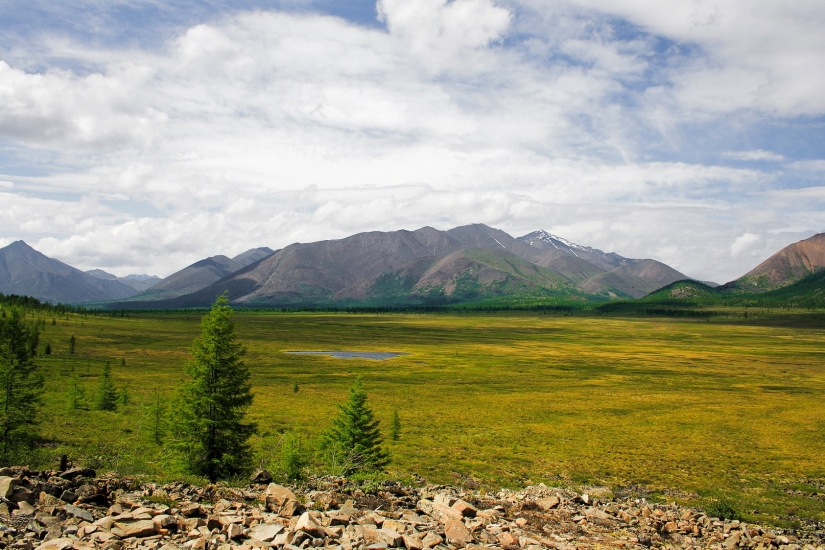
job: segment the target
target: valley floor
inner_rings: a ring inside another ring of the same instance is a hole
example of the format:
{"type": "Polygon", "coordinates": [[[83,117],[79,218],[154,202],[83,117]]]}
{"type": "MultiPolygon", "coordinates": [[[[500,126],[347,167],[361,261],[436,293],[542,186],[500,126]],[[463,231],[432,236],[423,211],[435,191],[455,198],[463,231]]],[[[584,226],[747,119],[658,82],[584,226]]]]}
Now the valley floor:
{"type": "MultiPolygon", "coordinates": [[[[362,376],[372,405],[386,433],[395,410],[403,423],[400,440],[386,442],[392,455],[391,476],[421,476],[432,482],[447,482],[474,489],[491,489],[541,483],[567,486],[606,485],[615,492],[700,506],[727,499],[747,520],[788,525],[808,519],[825,520],[825,323],[815,320],[713,318],[709,320],[525,313],[411,315],[315,314],[258,314],[237,312],[238,339],[247,345],[255,398],[251,413],[261,432],[253,441],[260,464],[276,468],[283,431],[298,429],[309,449],[328,424],[356,376],[362,376]],[[385,360],[285,354],[284,351],[402,351],[400,356],[385,360]]],[[[158,313],[120,317],[71,315],[46,326],[40,348],[49,342],[54,353],[37,359],[47,379],[46,406],[39,429],[49,443],[39,456],[49,458],[64,453],[93,468],[157,476],[166,473],[162,448],[154,442],[157,412],[179,383],[193,338],[200,332],[196,314],[158,313]],[[72,376],[78,374],[90,403],[106,361],[112,365],[116,385],[128,389],[129,403],[116,413],[67,409],[67,392],[72,376]],[[71,335],[78,341],[74,355],[67,350],[71,335]]]]}

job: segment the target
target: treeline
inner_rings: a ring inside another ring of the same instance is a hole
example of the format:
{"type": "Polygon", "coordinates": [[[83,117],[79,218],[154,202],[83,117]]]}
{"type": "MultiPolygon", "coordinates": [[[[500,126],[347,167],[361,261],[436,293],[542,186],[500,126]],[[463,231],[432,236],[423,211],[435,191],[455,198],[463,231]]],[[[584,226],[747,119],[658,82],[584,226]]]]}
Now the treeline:
{"type": "Polygon", "coordinates": [[[675,307],[651,306],[636,302],[616,302],[600,305],[593,310],[598,314],[633,314],[658,315],[672,317],[703,318],[708,318],[725,314],[717,311],[702,309],[694,309],[689,306],[675,307]]]}
{"type": "MultiPolygon", "coordinates": [[[[279,307],[245,307],[241,305],[233,306],[237,310],[246,313],[331,313],[354,314],[409,313],[481,313],[515,311],[528,311],[570,313],[587,310],[584,304],[568,305],[535,304],[513,305],[467,305],[424,306],[420,305],[402,306],[301,306],[279,307]]],[[[123,316],[127,314],[149,314],[164,315],[201,314],[209,308],[152,309],[142,308],[138,309],[122,309],[103,312],[99,314],[114,316],[123,316]]]]}
{"type": "Polygon", "coordinates": [[[59,303],[55,305],[48,302],[43,302],[35,298],[29,296],[12,294],[8,295],[0,294],[0,308],[20,308],[26,311],[48,312],[57,314],[76,313],[88,313],[90,310],[81,306],[76,306],[59,303]]]}

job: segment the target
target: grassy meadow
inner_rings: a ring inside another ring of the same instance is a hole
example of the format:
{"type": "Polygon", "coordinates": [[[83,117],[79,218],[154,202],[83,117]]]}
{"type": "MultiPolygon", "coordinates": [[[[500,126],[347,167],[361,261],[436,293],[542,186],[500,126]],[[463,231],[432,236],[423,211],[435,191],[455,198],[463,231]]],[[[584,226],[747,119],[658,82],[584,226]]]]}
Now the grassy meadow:
{"type": "MultiPolygon", "coordinates": [[[[402,424],[401,440],[387,443],[393,457],[391,473],[486,489],[535,483],[609,487],[613,492],[638,491],[661,499],[706,504],[715,499],[728,498],[749,520],[791,522],[799,518],[825,519],[825,323],[800,318],[731,320],[719,317],[709,320],[506,312],[482,314],[260,314],[236,312],[237,335],[247,345],[255,398],[251,414],[261,433],[253,440],[260,464],[272,466],[280,454],[280,435],[287,429],[301,430],[309,448],[328,424],[357,374],[362,376],[373,407],[386,432],[394,410],[399,412],[402,424]],[[300,350],[399,351],[407,355],[383,361],[283,354],[300,350]]],[[[48,317],[38,362],[46,378],[45,404],[40,431],[49,443],[45,457],[66,453],[80,462],[129,474],[163,474],[163,449],[154,442],[155,413],[177,385],[193,339],[199,332],[199,315],[157,313],[119,317],[68,315],[53,325],[48,317]],[[73,373],[79,376],[91,403],[104,362],[111,362],[116,385],[127,388],[131,402],[116,413],[68,409],[67,396],[73,373]],[[77,337],[76,353],[69,354],[69,338],[77,337]],[[46,342],[52,346],[52,355],[41,355],[46,342]]]]}

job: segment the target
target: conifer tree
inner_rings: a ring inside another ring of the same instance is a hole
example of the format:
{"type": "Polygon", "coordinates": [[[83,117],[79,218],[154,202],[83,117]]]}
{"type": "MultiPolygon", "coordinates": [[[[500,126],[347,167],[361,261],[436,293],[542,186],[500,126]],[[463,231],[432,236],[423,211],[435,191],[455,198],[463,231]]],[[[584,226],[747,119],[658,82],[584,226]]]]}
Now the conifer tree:
{"type": "Polygon", "coordinates": [[[68,405],[70,409],[74,410],[83,409],[85,402],[85,388],[81,383],[78,375],[74,373],[71,378],[68,397],[68,405]]]}
{"type": "Polygon", "coordinates": [[[12,309],[7,316],[7,310],[3,310],[0,316],[0,460],[8,459],[8,454],[19,446],[34,439],[33,427],[36,423],[37,408],[40,403],[40,394],[44,382],[34,362],[30,344],[32,336],[30,328],[25,324],[23,314],[20,310],[12,309]]]}
{"type": "Polygon", "coordinates": [[[397,441],[400,439],[401,429],[401,423],[399,414],[396,409],[393,413],[392,423],[390,430],[390,439],[393,441],[397,441]]]}
{"type": "Polygon", "coordinates": [[[337,465],[343,474],[350,474],[359,471],[375,471],[383,469],[389,462],[389,455],[381,446],[382,440],[379,429],[379,420],[375,419],[372,410],[366,403],[367,397],[362,381],[359,377],[350,389],[348,402],[338,405],[339,413],[333,420],[333,424],[324,435],[322,441],[322,448],[327,454],[329,460],[337,465]]]}
{"type": "Polygon", "coordinates": [[[111,370],[110,363],[106,362],[102,372],[99,384],[98,393],[96,398],[95,409],[102,411],[117,411],[118,392],[111,377],[111,370]]]}
{"type": "Polygon", "coordinates": [[[251,406],[253,398],[249,381],[250,372],[241,359],[245,352],[244,346],[236,342],[235,327],[226,293],[218,298],[201,322],[201,335],[195,339],[192,349],[193,360],[186,365],[185,370],[188,380],[180,390],[171,409],[168,426],[171,447],[181,459],[181,464],[188,472],[203,476],[212,481],[234,477],[244,473],[250,468],[252,455],[248,439],[257,430],[254,424],[244,422],[247,409],[251,406]]]}

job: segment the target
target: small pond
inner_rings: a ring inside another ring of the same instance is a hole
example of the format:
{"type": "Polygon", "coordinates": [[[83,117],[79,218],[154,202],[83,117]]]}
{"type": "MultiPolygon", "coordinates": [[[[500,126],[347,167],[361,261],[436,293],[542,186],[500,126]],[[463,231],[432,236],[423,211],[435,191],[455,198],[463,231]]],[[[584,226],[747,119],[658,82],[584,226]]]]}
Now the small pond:
{"type": "Polygon", "coordinates": [[[372,352],[350,351],[290,351],[283,353],[297,355],[322,355],[329,356],[340,359],[351,359],[358,358],[380,360],[384,360],[407,354],[400,352],[372,352]]]}

